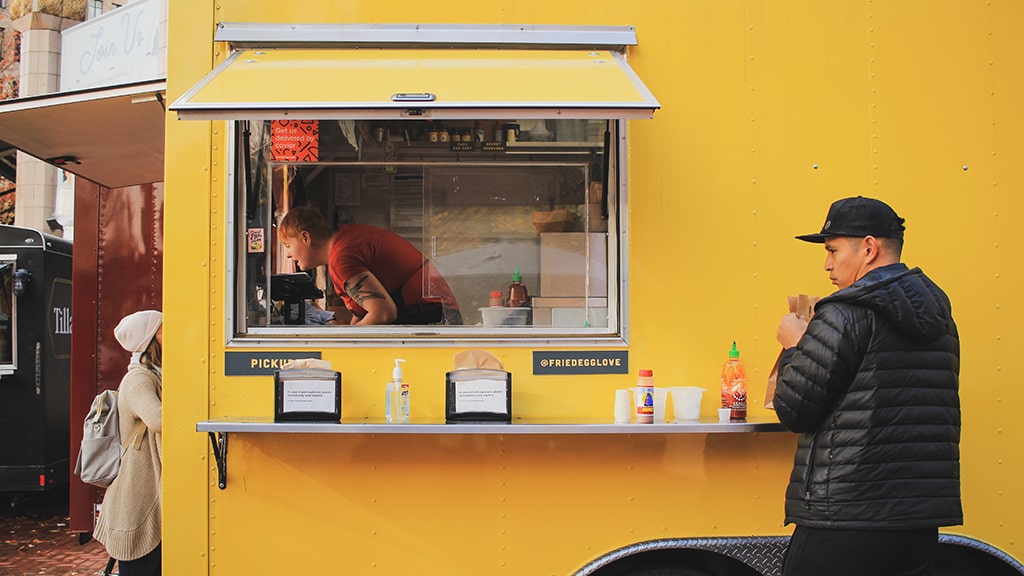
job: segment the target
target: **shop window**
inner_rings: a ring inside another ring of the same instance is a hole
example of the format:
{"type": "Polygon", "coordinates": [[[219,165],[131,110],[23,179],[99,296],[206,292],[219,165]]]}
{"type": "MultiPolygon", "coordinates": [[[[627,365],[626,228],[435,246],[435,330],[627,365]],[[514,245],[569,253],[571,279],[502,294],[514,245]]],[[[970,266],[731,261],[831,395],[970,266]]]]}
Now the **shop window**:
{"type": "Polygon", "coordinates": [[[576,338],[621,336],[618,236],[620,208],[618,150],[621,121],[600,119],[477,119],[436,121],[416,120],[267,120],[234,122],[235,172],[236,336],[255,338],[309,334],[332,338],[416,338],[420,339],[485,338],[576,338]],[[356,242],[349,251],[360,253],[337,266],[334,276],[322,256],[311,257],[288,225],[283,243],[278,235],[285,215],[301,206],[323,216],[336,240],[356,242]],[[394,301],[398,319],[385,325],[352,325],[380,299],[394,301]],[[359,283],[360,261],[377,258],[370,271],[385,287],[387,297],[359,283]],[[517,272],[530,298],[519,306],[507,306],[508,288],[517,272]],[[379,257],[373,252],[391,243],[401,245],[402,256],[379,257]],[[351,239],[374,236],[369,248],[351,239]],[[450,314],[453,299],[460,314],[450,314]]]}
{"type": "Polygon", "coordinates": [[[14,290],[14,275],[17,259],[13,256],[0,255],[0,373],[11,373],[15,367],[15,354],[14,329],[16,296],[14,290]]]}

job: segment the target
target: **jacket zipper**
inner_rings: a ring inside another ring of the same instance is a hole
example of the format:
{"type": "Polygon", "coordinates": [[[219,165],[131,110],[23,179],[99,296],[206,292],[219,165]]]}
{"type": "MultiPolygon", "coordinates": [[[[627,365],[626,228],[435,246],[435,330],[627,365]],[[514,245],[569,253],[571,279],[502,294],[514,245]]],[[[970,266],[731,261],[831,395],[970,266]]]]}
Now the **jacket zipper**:
{"type": "Polygon", "coordinates": [[[804,482],[804,506],[806,510],[810,510],[811,506],[811,480],[814,458],[818,437],[816,433],[812,438],[812,439],[809,449],[806,466],[804,482]]]}

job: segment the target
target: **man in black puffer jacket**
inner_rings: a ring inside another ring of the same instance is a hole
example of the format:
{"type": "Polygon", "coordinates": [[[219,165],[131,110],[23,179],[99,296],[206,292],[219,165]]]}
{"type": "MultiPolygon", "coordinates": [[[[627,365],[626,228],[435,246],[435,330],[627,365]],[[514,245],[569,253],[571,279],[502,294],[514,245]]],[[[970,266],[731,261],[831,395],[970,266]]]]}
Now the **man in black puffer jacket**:
{"type": "Polygon", "coordinates": [[[905,222],[887,204],[875,199],[856,197],[833,202],[821,233],[796,237],[805,241],[824,244],[827,252],[825,267],[838,290],[818,302],[809,324],[791,314],[783,317],[776,336],[785,349],[780,361],[774,405],[781,423],[800,436],[786,496],[786,523],[796,523],[783,568],[783,576],[812,575],[922,575],[930,573],[935,557],[938,527],[963,523],[959,484],[959,444],[961,417],[958,392],[959,340],[947,295],[918,268],[910,269],[900,262],[905,222]]]}

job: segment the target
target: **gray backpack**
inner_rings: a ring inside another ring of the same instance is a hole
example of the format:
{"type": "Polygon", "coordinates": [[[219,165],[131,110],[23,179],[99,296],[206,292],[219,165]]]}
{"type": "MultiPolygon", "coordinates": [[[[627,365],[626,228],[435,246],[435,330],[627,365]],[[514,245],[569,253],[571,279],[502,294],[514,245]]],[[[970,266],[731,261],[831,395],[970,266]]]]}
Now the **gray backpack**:
{"type": "Polygon", "coordinates": [[[145,423],[140,421],[132,430],[127,442],[122,442],[119,433],[117,401],[117,390],[106,390],[96,396],[84,421],[82,440],[74,472],[86,483],[105,488],[111,484],[118,474],[122,457],[128,446],[134,441],[137,449],[140,444],[146,429],[145,423]]]}

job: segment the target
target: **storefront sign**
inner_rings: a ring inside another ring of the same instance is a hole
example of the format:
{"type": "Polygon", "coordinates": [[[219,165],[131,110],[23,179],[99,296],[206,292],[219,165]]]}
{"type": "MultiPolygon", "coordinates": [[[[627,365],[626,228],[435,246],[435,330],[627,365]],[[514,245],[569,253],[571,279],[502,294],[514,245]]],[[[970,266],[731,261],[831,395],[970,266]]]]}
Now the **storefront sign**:
{"type": "Polygon", "coordinates": [[[533,356],[533,375],[599,374],[629,374],[628,351],[534,351],[533,356]]]}
{"type": "Polygon", "coordinates": [[[61,40],[63,48],[60,73],[61,91],[69,91],[155,80],[165,77],[165,59],[161,57],[162,49],[166,47],[166,40],[160,35],[160,24],[166,11],[163,0],[137,0],[109,12],[63,31],[61,40]]]}
{"type": "Polygon", "coordinates": [[[273,161],[298,162],[317,162],[319,146],[318,121],[314,120],[274,120],[271,125],[271,152],[273,161]]]}
{"type": "Polygon", "coordinates": [[[309,351],[307,352],[225,352],[225,358],[224,375],[229,376],[253,376],[272,375],[290,360],[310,358],[321,359],[321,351],[309,351]]]}

